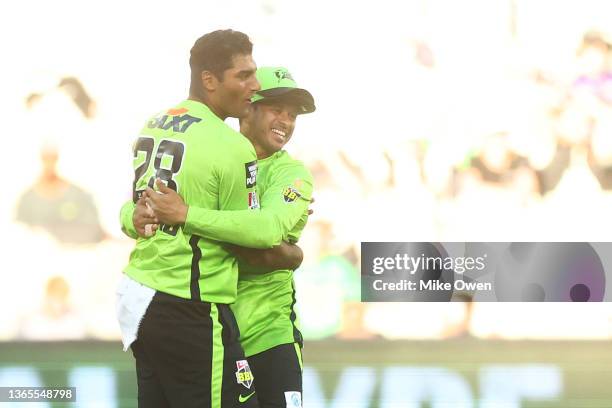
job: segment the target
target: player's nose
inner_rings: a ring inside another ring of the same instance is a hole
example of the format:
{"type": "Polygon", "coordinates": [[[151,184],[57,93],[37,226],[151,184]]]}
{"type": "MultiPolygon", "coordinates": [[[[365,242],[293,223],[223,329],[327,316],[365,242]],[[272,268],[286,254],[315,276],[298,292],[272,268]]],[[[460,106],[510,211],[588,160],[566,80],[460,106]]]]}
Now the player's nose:
{"type": "Polygon", "coordinates": [[[284,124],[287,129],[290,126],[293,121],[292,115],[291,114],[289,110],[284,109],[279,113],[278,120],[284,124]]]}
{"type": "Polygon", "coordinates": [[[255,75],[253,75],[251,79],[250,85],[250,89],[253,94],[261,89],[261,86],[255,75]]]}

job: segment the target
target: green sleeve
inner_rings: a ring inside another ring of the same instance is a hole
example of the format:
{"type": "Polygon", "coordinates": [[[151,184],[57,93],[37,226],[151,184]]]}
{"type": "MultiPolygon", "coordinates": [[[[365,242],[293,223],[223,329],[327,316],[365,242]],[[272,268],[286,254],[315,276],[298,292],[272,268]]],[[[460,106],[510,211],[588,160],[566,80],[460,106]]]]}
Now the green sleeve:
{"type": "Polygon", "coordinates": [[[131,238],[136,239],[139,237],[133,224],[133,213],[135,208],[135,204],[130,200],[125,203],[122,207],[120,211],[120,216],[121,228],[124,234],[131,238]]]}
{"type": "Polygon", "coordinates": [[[287,166],[275,170],[274,176],[260,200],[261,209],[256,209],[236,211],[219,211],[190,206],[184,228],[187,233],[196,234],[211,239],[251,248],[269,248],[279,244],[295,226],[307,210],[312,194],[312,178],[306,169],[301,166],[287,166]]]}

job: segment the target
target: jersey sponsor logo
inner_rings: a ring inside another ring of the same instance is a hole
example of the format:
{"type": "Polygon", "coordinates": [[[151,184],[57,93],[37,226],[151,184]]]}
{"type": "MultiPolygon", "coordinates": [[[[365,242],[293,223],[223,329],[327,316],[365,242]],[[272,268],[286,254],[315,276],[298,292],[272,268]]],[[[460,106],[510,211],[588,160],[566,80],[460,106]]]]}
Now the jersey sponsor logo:
{"type": "Polygon", "coordinates": [[[181,116],[171,114],[183,111],[180,109],[171,109],[166,114],[152,119],[147,123],[147,127],[152,129],[157,128],[164,130],[172,129],[174,132],[183,133],[194,123],[198,123],[202,119],[187,114],[179,115],[181,116]]]}
{"type": "Polygon", "coordinates": [[[282,194],[283,198],[286,203],[292,203],[296,201],[297,199],[301,197],[301,195],[296,189],[291,186],[289,186],[284,189],[282,194]]]}
{"type": "Polygon", "coordinates": [[[251,188],[255,186],[256,186],[257,168],[257,161],[250,161],[252,162],[245,163],[246,181],[246,188],[251,188]]]}
{"type": "Polygon", "coordinates": [[[247,360],[240,360],[236,362],[237,370],[235,374],[236,375],[237,383],[244,386],[249,389],[253,383],[254,377],[252,373],[247,360]]]}
{"type": "Polygon", "coordinates": [[[302,406],[302,402],[301,393],[296,391],[286,391],[288,392],[284,392],[286,403],[286,407],[289,408],[301,408],[302,406]]]}
{"type": "Polygon", "coordinates": [[[253,391],[253,392],[245,396],[244,396],[241,394],[239,394],[239,398],[238,399],[240,403],[244,403],[245,402],[252,397],[255,393],[255,391],[253,391]]]}
{"type": "Polygon", "coordinates": [[[260,208],[258,198],[256,192],[249,192],[248,195],[248,203],[249,209],[256,209],[260,208]]]}

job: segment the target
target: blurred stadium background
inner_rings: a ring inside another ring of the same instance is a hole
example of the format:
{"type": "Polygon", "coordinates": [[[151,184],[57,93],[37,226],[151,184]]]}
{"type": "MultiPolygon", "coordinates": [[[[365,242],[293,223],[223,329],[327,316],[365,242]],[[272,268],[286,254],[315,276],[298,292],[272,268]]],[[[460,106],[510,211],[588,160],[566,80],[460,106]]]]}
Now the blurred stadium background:
{"type": "Polygon", "coordinates": [[[364,304],[359,302],[359,242],[364,241],[610,241],[612,193],[612,4],[602,0],[437,0],[346,2],[260,0],[256,1],[91,2],[23,0],[2,6],[5,19],[0,29],[5,58],[0,79],[5,152],[1,155],[5,178],[0,206],[0,225],[3,231],[3,294],[0,298],[0,386],[69,385],[78,387],[79,407],[133,407],[137,401],[132,355],[122,353],[114,313],[114,289],[133,243],[118,228],[118,209],[131,195],[131,143],[148,115],[188,95],[188,52],[194,40],[207,31],[228,26],[249,33],[255,45],[254,56],[259,65],[284,65],[316,96],[318,111],[301,118],[288,150],[308,164],[316,179],[315,211],[301,241],[307,258],[296,274],[301,325],[305,338],[305,407],[504,407],[612,407],[612,307],[607,304],[494,304],[490,303],[364,304]]]}

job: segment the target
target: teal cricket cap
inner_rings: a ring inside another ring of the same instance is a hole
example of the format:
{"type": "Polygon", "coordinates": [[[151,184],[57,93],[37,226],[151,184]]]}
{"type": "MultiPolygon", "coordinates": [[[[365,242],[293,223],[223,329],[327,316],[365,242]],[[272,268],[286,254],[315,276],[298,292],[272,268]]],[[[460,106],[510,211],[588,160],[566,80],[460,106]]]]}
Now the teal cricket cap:
{"type": "Polygon", "coordinates": [[[257,69],[256,74],[257,79],[261,85],[261,89],[253,95],[251,102],[256,103],[262,101],[284,101],[298,105],[300,109],[299,115],[314,112],[316,109],[313,96],[306,90],[298,87],[290,72],[285,67],[262,67],[257,69]]]}

